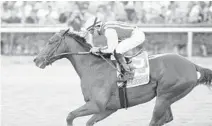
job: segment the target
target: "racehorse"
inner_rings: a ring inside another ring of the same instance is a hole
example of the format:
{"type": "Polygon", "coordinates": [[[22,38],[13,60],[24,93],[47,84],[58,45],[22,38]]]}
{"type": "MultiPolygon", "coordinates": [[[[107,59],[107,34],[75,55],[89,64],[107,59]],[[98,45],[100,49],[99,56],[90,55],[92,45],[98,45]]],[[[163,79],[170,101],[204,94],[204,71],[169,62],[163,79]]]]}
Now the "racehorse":
{"type": "MultiPolygon", "coordinates": [[[[54,34],[49,40],[45,47],[37,56],[34,60],[36,66],[43,69],[50,64],[59,59],[66,58],[70,61],[81,79],[81,89],[86,103],[77,109],[69,113],[66,120],[68,126],[73,126],[73,120],[78,117],[90,115],[94,114],[85,125],[92,126],[97,122],[102,120],[118,110],[121,109],[117,83],[117,71],[110,64],[100,57],[89,53],[91,46],[88,42],[76,32],[69,32],[69,30],[62,30],[54,34]]],[[[173,103],[187,95],[193,88],[200,84],[203,84],[209,87],[212,87],[212,71],[206,68],[201,67],[191,62],[182,56],[175,54],[164,54],[150,57],[149,59],[150,69],[150,80],[148,84],[130,88],[127,89],[127,96],[130,107],[147,102],[156,97],[156,101],[151,121],[150,120],[149,126],[161,126],[173,120],[171,106],[173,103]],[[201,73],[199,77],[197,73],[201,73]]]]}

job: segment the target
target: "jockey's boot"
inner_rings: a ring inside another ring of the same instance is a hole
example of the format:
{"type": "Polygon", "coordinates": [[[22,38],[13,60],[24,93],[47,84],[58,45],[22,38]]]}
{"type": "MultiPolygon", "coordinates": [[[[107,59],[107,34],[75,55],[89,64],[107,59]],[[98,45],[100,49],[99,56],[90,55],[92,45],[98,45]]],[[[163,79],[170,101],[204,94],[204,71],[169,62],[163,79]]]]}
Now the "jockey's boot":
{"type": "Polygon", "coordinates": [[[133,71],[130,70],[130,66],[126,63],[125,57],[121,54],[119,53],[115,53],[115,57],[117,61],[121,66],[124,70],[123,76],[121,80],[119,80],[117,81],[124,82],[130,79],[133,79],[134,75],[133,71]]]}

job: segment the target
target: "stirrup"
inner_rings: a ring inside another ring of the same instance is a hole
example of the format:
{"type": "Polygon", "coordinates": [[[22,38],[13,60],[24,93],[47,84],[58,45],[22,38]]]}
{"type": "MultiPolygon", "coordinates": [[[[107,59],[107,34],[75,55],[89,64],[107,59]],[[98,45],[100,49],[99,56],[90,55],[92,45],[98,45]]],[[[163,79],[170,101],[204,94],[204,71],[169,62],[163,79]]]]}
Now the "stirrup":
{"type": "Polygon", "coordinates": [[[131,71],[129,72],[127,71],[126,73],[126,70],[123,74],[123,77],[119,78],[118,78],[117,82],[125,82],[129,80],[133,79],[134,75],[135,74],[131,71]]]}
{"type": "Polygon", "coordinates": [[[122,83],[128,81],[123,79],[124,78],[118,78],[117,81],[118,83],[122,83]]]}
{"type": "Polygon", "coordinates": [[[127,80],[132,79],[133,79],[134,75],[135,74],[131,71],[128,71],[124,73],[124,77],[128,78],[127,79],[127,80]]]}

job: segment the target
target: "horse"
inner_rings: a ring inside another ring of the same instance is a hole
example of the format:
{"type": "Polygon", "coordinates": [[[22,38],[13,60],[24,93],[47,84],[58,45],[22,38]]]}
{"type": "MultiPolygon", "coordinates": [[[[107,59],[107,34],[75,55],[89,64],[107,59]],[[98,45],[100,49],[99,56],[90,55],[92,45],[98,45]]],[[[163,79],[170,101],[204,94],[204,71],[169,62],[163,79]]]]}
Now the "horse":
{"type": "MultiPolygon", "coordinates": [[[[96,123],[106,118],[118,110],[122,108],[119,101],[119,90],[117,84],[117,70],[111,66],[111,60],[107,59],[110,63],[105,61],[102,57],[93,54],[89,52],[91,45],[86,42],[86,39],[77,32],[65,30],[62,30],[54,34],[50,39],[42,51],[35,57],[34,61],[36,66],[43,69],[53,62],[62,58],[67,58],[71,62],[81,81],[81,88],[83,96],[84,96],[85,104],[73,111],[69,113],[66,119],[67,123],[67,126],[73,126],[73,120],[78,117],[90,115],[94,115],[87,121],[86,126],[92,126],[96,123]]],[[[149,60],[150,68],[150,80],[148,84],[130,88],[127,89],[127,96],[129,104],[129,107],[135,106],[149,101],[156,97],[156,101],[149,126],[161,126],[172,121],[173,117],[171,105],[185,96],[195,87],[202,84],[212,88],[212,72],[210,69],[204,68],[191,62],[184,57],[179,55],[170,53],[170,54],[153,55],[149,60]],[[199,77],[197,73],[199,73],[199,77]]]]}

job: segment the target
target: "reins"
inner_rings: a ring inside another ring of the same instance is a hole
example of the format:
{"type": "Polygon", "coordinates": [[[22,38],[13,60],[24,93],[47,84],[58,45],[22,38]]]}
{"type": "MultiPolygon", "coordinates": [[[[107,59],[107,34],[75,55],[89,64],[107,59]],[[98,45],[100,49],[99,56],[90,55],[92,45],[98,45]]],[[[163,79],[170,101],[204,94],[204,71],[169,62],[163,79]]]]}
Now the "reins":
{"type": "Polygon", "coordinates": [[[109,61],[102,55],[100,54],[99,56],[104,60],[112,67],[118,72],[119,72],[119,75],[120,73],[123,77],[123,74],[121,72],[122,71],[120,71],[109,61]]]}
{"type": "Polygon", "coordinates": [[[63,53],[53,56],[52,58],[59,56],[68,55],[86,55],[91,53],[89,52],[70,52],[68,53],[63,53]]]}
{"type": "MultiPolygon", "coordinates": [[[[63,53],[56,55],[50,58],[54,58],[59,56],[68,55],[84,55],[91,54],[91,52],[72,52],[68,53],[63,53]]],[[[100,54],[99,56],[104,60],[113,68],[117,71],[122,75],[123,75],[115,66],[102,55],[100,54]]]]}
{"type": "MultiPolygon", "coordinates": [[[[62,54],[55,55],[49,58],[50,59],[52,59],[59,56],[70,55],[85,55],[92,54],[90,51],[88,52],[75,52],[61,53],[62,54]]],[[[109,61],[101,54],[98,55],[104,60],[114,69],[122,75],[124,75],[120,72],[122,71],[120,71],[109,61]]],[[[75,39],[75,40],[81,44],[83,44],[83,43],[75,39]]],[[[86,45],[86,48],[87,46],[90,50],[91,47],[86,45]]],[[[60,38],[63,39],[65,39],[65,37],[60,38]]],[[[62,41],[61,39],[61,41],[60,44],[62,41]]]]}

